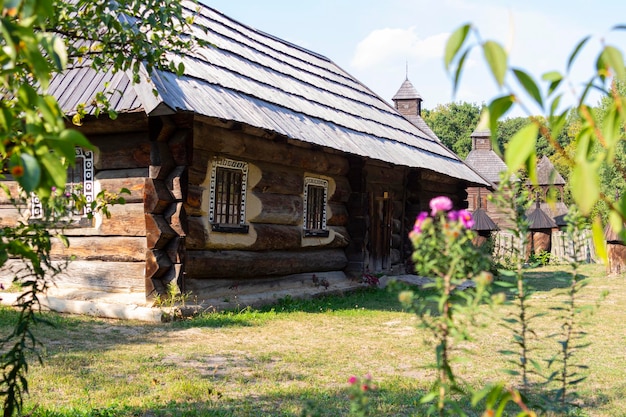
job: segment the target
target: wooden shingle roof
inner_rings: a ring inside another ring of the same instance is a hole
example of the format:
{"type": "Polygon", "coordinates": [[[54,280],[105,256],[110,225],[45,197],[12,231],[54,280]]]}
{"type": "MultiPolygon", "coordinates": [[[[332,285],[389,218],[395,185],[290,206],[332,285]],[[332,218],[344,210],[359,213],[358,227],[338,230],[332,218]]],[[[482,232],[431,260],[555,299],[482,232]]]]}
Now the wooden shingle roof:
{"type": "Polygon", "coordinates": [[[565,180],[556,169],[548,157],[544,155],[537,164],[537,177],[538,185],[565,185],[565,180]]]}
{"type": "Polygon", "coordinates": [[[53,79],[52,88],[63,110],[71,114],[79,103],[90,103],[94,93],[110,82],[109,91],[114,92],[112,108],[120,113],[142,111],[151,116],[170,114],[182,111],[245,124],[295,140],[359,156],[403,166],[430,170],[477,185],[489,185],[486,181],[437,140],[403,117],[394,108],[349,74],[325,57],[240,23],[207,6],[182,0],[187,14],[194,15],[193,34],[214,46],[190,50],[183,58],[175,57],[174,62],[183,61],[185,73],[179,77],[172,73],[160,70],[144,74],[140,83],[133,86],[127,75],[76,67],[53,79]]]}
{"type": "Polygon", "coordinates": [[[541,208],[539,203],[537,203],[535,208],[527,217],[529,224],[530,230],[549,229],[556,228],[557,225],[553,218],[549,215],[543,210],[541,208]]]}
{"type": "Polygon", "coordinates": [[[472,214],[473,219],[474,223],[471,230],[482,231],[495,231],[500,229],[498,227],[484,209],[478,207],[472,214]]]}

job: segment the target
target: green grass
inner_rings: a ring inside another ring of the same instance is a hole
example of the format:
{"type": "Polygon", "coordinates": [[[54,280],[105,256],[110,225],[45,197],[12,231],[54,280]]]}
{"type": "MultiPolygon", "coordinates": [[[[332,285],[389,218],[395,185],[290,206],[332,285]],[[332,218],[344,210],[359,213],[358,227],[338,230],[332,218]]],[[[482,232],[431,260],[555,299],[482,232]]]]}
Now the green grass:
{"type": "MultiPolygon", "coordinates": [[[[228,416],[348,416],[349,405],[347,380],[350,376],[371,373],[378,388],[371,397],[376,416],[423,416],[425,408],[419,404],[420,395],[431,387],[434,371],[427,366],[433,361],[433,348],[424,330],[417,328],[417,318],[399,308],[396,291],[366,289],[344,296],[326,297],[303,301],[287,299],[267,308],[208,314],[189,320],[164,324],[126,322],[44,313],[54,326],[39,325],[36,332],[44,345],[42,366],[34,362],[30,369],[30,393],[24,409],[33,417],[228,416]]],[[[626,290],[623,285],[624,276],[605,276],[603,266],[582,267],[581,273],[589,277],[589,283],[580,296],[581,303],[594,306],[606,288],[611,292],[595,311],[582,312],[579,317],[591,346],[577,353],[575,360],[589,367],[587,379],[578,386],[580,410],[574,415],[599,417],[621,416],[626,405],[626,357],[623,353],[626,336],[622,327],[626,319],[626,290]]],[[[511,334],[498,323],[514,311],[512,306],[501,306],[492,311],[485,307],[480,326],[474,332],[476,340],[457,346],[470,351],[462,355],[468,360],[455,365],[455,370],[469,386],[477,388],[489,382],[517,383],[500,370],[507,367],[506,359],[497,351],[510,348],[511,334]]],[[[567,275],[559,266],[528,270],[528,279],[533,288],[530,302],[534,311],[547,311],[562,301],[567,275]]],[[[533,352],[539,359],[547,357],[558,345],[547,335],[559,329],[553,313],[534,320],[536,336],[532,342],[533,352]]],[[[0,333],[6,335],[15,319],[14,311],[0,308],[0,333]]]]}

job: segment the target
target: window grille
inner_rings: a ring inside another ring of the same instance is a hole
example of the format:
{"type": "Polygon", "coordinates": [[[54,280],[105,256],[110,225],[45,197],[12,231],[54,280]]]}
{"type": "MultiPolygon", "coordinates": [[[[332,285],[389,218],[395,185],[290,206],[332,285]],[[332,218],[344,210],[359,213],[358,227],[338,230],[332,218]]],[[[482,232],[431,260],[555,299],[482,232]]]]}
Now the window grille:
{"type": "Polygon", "coordinates": [[[209,220],[212,225],[212,230],[226,232],[247,232],[248,228],[245,224],[245,201],[247,181],[248,163],[223,158],[213,161],[211,173],[210,198],[209,220]]]}
{"type": "Polygon", "coordinates": [[[326,208],[328,188],[328,181],[317,178],[306,177],[304,183],[304,210],[303,223],[305,236],[317,236],[324,237],[329,235],[326,223],[326,208]]]}

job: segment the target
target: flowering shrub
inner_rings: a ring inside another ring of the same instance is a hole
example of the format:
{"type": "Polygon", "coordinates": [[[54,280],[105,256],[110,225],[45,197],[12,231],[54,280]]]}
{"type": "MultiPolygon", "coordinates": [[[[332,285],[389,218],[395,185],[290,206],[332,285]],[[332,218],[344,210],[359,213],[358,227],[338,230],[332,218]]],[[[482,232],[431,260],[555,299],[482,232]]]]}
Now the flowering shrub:
{"type": "Polygon", "coordinates": [[[452,202],[448,197],[442,196],[431,200],[430,205],[431,211],[419,213],[412,230],[409,234],[414,250],[412,259],[417,273],[426,277],[443,277],[447,276],[453,281],[453,285],[460,284],[459,280],[469,279],[481,272],[489,269],[490,263],[489,258],[478,248],[472,244],[473,233],[471,229],[473,225],[473,219],[471,213],[466,210],[452,211],[452,202]]]}
{"type": "Polygon", "coordinates": [[[449,415],[466,415],[450,397],[451,393],[463,391],[455,378],[451,365],[453,361],[452,354],[454,342],[471,339],[467,326],[472,323],[480,305],[488,299],[489,294],[487,290],[492,280],[491,273],[485,272],[490,266],[489,257],[472,243],[473,233],[471,229],[473,222],[471,214],[466,210],[452,210],[453,206],[451,199],[442,196],[430,200],[430,213],[424,211],[418,215],[413,228],[409,235],[414,250],[412,259],[417,273],[431,279],[430,283],[424,285],[416,292],[403,290],[398,297],[404,306],[418,315],[422,327],[432,332],[436,340],[436,359],[437,379],[431,391],[420,400],[424,403],[432,403],[428,414],[449,415]]]}
{"type": "Polygon", "coordinates": [[[350,385],[349,393],[350,403],[350,416],[359,417],[364,417],[370,415],[370,404],[368,395],[368,392],[375,390],[376,388],[372,381],[371,375],[368,374],[362,378],[359,378],[355,376],[351,376],[348,381],[350,385]]]}

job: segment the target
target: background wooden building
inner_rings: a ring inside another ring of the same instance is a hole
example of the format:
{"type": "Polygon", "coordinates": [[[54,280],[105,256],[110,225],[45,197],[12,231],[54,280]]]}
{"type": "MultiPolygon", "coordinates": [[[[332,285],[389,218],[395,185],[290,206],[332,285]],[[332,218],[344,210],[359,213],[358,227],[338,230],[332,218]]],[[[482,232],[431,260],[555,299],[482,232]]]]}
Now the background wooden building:
{"type": "MultiPolygon", "coordinates": [[[[57,248],[54,256],[76,255],[77,259],[58,283],[83,296],[90,291],[160,293],[173,283],[199,300],[264,284],[267,292],[291,286],[295,295],[300,291],[334,289],[359,279],[364,273],[403,273],[409,251],[405,238],[417,212],[427,208],[430,197],[447,194],[458,208],[466,206],[466,186],[488,186],[487,182],[444,146],[327,58],[234,21],[209,7],[201,6],[195,19],[196,35],[204,37],[213,47],[195,49],[182,59],[186,70],[182,77],[161,70],[143,76],[139,84],[132,84],[126,73],[99,72],[76,66],[53,80],[51,90],[67,114],[72,114],[78,103],[90,103],[95,91],[104,90],[119,116],[116,120],[88,115],[81,129],[99,150],[85,158],[91,164],[84,177],[95,190],[129,188],[132,192],[125,205],[114,207],[112,217],[70,230],[70,249],[57,248]]],[[[196,13],[196,3],[183,2],[189,14],[196,13]]],[[[15,220],[12,214],[2,216],[3,225],[15,220]]]]}

